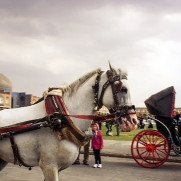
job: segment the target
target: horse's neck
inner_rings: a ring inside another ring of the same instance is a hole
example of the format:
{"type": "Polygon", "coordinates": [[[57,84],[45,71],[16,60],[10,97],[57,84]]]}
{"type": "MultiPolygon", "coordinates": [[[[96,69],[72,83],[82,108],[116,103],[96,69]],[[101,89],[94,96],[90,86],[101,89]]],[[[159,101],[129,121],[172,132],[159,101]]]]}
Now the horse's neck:
{"type": "Polygon", "coordinates": [[[94,95],[92,87],[95,83],[95,81],[96,75],[92,77],[82,85],[80,86],[76,92],[71,95],[71,96],[65,93],[63,98],[68,110],[70,114],[91,114],[93,113],[93,109],[94,103],[93,105],[94,99],[94,95]]]}
{"type": "MultiPolygon", "coordinates": [[[[97,74],[93,76],[81,85],[76,92],[72,95],[71,96],[67,93],[65,93],[63,98],[66,105],[70,114],[92,114],[96,111],[93,111],[95,105],[94,102],[94,93],[92,87],[93,85],[94,87],[97,75],[97,74]]],[[[103,88],[104,83],[107,81],[107,77],[105,73],[103,73],[100,81],[99,88],[98,97],[100,97],[101,91],[103,88]]],[[[112,97],[112,92],[110,88],[110,86],[107,90],[106,88],[106,92],[108,92],[105,97],[107,98],[107,96],[110,97],[111,101],[110,100],[111,104],[113,100],[112,97]]],[[[105,106],[107,106],[106,104],[105,106]]]]}
{"type": "MultiPolygon", "coordinates": [[[[94,114],[93,107],[94,109],[94,94],[92,88],[92,87],[95,83],[96,75],[95,75],[92,77],[80,86],[77,91],[70,96],[68,93],[65,93],[63,97],[64,101],[70,115],[79,115],[77,114],[83,115],[87,115],[94,114]]],[[[83,131],[87,129],[90,125],[92,121],[93,120],[85,120],[77,119],[73,118],[73,122],[83,131]]]]}

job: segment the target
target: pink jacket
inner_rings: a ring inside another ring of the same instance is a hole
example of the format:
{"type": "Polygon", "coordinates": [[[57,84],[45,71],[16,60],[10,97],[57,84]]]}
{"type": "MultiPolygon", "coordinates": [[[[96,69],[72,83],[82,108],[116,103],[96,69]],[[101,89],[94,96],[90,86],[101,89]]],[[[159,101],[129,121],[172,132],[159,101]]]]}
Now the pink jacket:
{"type": "Polygon", "coordinates": [[[103,136],[101,132],[102,131],[98,131],[96,136],[95,134],[92,139],[92,148],[95,149],[102,149],[103,147],[103,136]]]}

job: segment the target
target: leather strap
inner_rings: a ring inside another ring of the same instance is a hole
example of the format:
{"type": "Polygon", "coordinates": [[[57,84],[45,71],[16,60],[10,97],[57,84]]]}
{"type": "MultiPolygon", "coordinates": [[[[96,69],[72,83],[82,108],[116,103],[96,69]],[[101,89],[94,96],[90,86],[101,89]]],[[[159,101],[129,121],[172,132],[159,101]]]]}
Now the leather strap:
{"type": "Polygon", "coordinates": [[[116,74],[114,76],[114,72],[113,72],[110,70],[109,70],[106,72],[108,79],[103,86],[102,90],[100,94],[100,97],[98,98],[99,89],[99,85],[101,77],[101,76],[103,72],[99,72],[96,78],[96,81],[94,86],[92,87],[94,91],[95,105],[97,107],[97,111],[101,109],[103,105],[103,97],[107,88],[107,87],[111,85],[113,96],[115,107],[117,107],[119,103],[118,101],[117,94],[120,90],[121,92],[122,83],[120,79],[120,76],[116,74]],[[114,85],[114,81],[115,82],[118,81],[118,84],[116,85],[114,85]],[[119,86],[119,89],[116,88],[119,86]]]}
{"type": "Polygon", "coordinates": [[[31,166],[30,166],[24,163],[20,156],[18,147],[16,143],[15,142],[14,137],[11,133],[9,136],[9,138],[11,143],[12,151],[13,149],[14,159],[14,163],[15,165],[18,161],[20,163],[20,167],[22,165],[29,168],[30,171],[32,169],[30,168],[34,166],[31,166]]]}

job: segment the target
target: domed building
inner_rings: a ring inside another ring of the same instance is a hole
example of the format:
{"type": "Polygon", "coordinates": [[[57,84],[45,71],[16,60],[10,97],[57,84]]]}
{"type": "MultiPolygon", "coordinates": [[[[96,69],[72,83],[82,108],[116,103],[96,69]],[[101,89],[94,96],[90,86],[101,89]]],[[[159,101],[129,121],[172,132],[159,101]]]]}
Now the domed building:
{"type": "Polygon", "coordinates": [[[11,108],[11,104],[12,88],[12,84],[10,80],[4,75],[0,73],[0,109],[11,108]]]}

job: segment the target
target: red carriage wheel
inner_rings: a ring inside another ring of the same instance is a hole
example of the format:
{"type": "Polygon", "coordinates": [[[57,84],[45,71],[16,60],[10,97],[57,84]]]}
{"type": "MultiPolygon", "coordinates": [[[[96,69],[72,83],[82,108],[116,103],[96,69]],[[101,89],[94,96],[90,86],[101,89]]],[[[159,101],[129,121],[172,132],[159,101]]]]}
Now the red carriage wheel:
{"type": "Polygon", "coordinates": [[[144,130],[136,135],[133,140],[132,142],[131,151],[133,157],[136,162],[140,165],[147,168],[153,168],[158,167],[164,163],[167,159],[169,155],[170,151],[170,149],[168,141],[163,134],[155,130],[144,130]]]}

